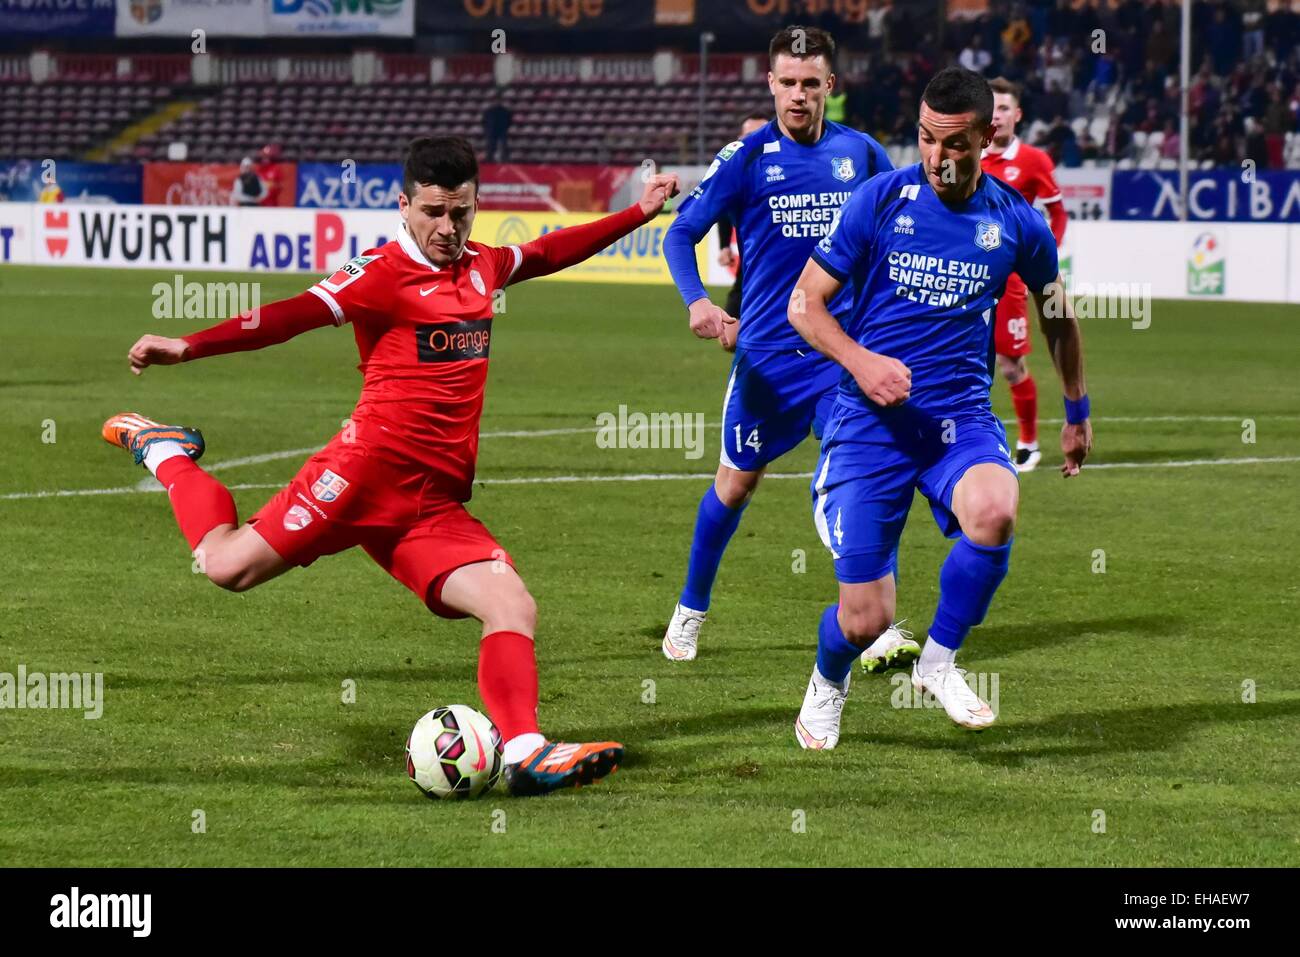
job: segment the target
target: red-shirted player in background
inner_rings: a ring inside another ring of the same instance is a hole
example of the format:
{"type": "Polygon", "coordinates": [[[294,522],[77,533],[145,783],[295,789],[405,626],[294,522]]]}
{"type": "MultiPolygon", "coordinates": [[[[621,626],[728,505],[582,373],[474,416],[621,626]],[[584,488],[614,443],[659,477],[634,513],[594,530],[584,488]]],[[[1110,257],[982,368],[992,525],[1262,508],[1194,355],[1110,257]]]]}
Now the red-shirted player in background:
{"type": "Polygon", "coordinates": [[[278,144],[267,144],[259,151],[255,171],[265,188],[264,194],[257,204],[261,206],[281,206],[281,193],[284,184],[281,169],[281,150],[278,144]]]}
{"type": "MultiPolygon", "coordinates": [[[[1016,124],[1022,119],[1018,86],[1000,77],[990,81],[995,103],[993,122],[995,132],[991,145],[982,155],[982,170],[1016,187],[1028,202],[1045,204],[1052,232],[1059,248],[1069,218],[1061,201],[1061,192],[1054,178],[1052,161],[1045,152],[1021,142],[1015,135],[1016,124]]],[[[1009,383],[1019,430],[1014,466],[1021,472],[1033,471],[1041,459],[1037,441],[1037,391],[1025,359],[1032,349],[1028,328],[1026,286],[1018,275],[1012,274],[1008,280],[1004,296],[998,304],[995,331],[995,350],[999,369],[1009,383]]]]}
{"type": "Polygon", "coordinates": [[[397,239],[356,258],[298,296],[262,307],[255,323],[238,317],[181,339],[144,335],[128,352],[132,370],[269,346],[316,328],[351,323],[360,354],[364,385],[350,425],[307,461],[294,479],[242,526],[229,490],[195,463],[205,449],[198,430],[159,424],[134,413],[118,414],[104,424],[105,439],[132,452],[166,487],[176,519],[207,576],[221,587],[241,592],[318,558],[358,546],[443,618],[476,617],[482,624],[478,679],[485,708],[505,739],[506,779],[512,794],[531,795],[593,781],[617,769],[623,748],[615,742],[572,744],[549,742],[539,733],[534,600],[496,539],[463,506],[471,494],[488,361],[494,290],[579,263],[649,220],[677,190],[676,176],[651,176],[638,203],[595,222],[556,231],[521,246],[489,247],[469,240],[478,204],[478,165],[471,145],[457,136],[415,140],[408,149],[399,207],[403,222],[397,239]]]}

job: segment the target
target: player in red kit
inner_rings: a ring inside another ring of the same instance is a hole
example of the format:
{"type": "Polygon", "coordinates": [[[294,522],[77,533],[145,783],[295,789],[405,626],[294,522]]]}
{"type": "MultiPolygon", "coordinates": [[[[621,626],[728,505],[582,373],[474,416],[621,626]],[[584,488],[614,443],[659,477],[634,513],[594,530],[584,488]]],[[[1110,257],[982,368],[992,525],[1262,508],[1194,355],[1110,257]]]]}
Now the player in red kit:
{"type": "MultiPolygon", "coordinates": [[[[993,122],[995,133],[990,146],[981,157],[982,170],[1015,187],[1029,203],[1043,203],[1047,210],[1051,230],[1059,247],[1063,239],[1068,217],[1061,200],[1061,192],[1055,181],[1053,163],[1045,152],[1021,142],[1015,135],[1015,127],[1022,117],[1018,87],[1006,79],[998,78],[990,81],[995,103],[993,122]]],[[[1009,383],[1018,423],[1019,435],[1016,447],[1015,466],[1019,472],[1033,471],[1041,459],[1037,441],[1037,391],[1025,358],[1032,348],[1028,330],[1026,286],[1018,275],[1012,274],[997,308],[995,332],[995,349],[999,370],[1009,383]]]]}
{"type": "Polygon", "coordinates": [[[360,355],[364,387],[348,426],[305,464],[292,481],[242,526],[229,490],[195,463],[205,450],[203,436],[195,429],[160,424],[134,413],[121,413],[104,423],[104,439],[128,450],[165,485],[177,522],[209,579],[225,588],[240,592],[314,560],[358,545],[442,618],[474,617],[482,623],[478,683],[487,711],[503,735],[507,786],[519,796],[589,783],[617,769],[624,749],[615,742],[572,744],[547,741],[539,731],[534,602],[504,549],[464,507],[471,494],[493,323],[493,292],[517,282],[552,273],[583,261],[652,218],[677,190],[676,176],[650,176],[638,203],[595,222],[559,230],[519,246],[491,247],[469,240],[478,204],[478,166],[471,144],[457,136],[415,140],[406,152],[399,238],[355,258],[299,295],[180,339],[145,335],[128,352],[132,370],[261,348],[317,328],[351,323],[360,355]]]}

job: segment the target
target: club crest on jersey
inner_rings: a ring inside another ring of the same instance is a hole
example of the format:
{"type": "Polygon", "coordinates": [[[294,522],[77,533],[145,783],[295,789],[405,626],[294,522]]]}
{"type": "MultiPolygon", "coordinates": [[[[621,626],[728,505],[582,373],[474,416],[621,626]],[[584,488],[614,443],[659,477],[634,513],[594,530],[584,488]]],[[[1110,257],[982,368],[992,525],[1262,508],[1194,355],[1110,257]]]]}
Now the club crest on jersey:
{"type": "Polygon", "coordinates": [[[325,502],[333,502],[348,487],[349,482],[327,469],[321,475],[311,486],[311,492],[318,501],[325,502]]]}
{"type": "Polygon", "coordinates": [[[1007,182],[1012,182],[1019,176],[1020,170],[1018,167],[1012,166],[1007,166],[1004,171],[1004,177],[1007,182]]]}
{"type": "Polygon", "coordinates": [[[1000,224],[981,221],[977,225],[975,239],[975,244],[985,251],[991,251],[1001,246],[1000,224]]]}
{"type": "Polygon", "coordinates": [[[470,269],[470,277],[471,283],[476,291],[481,295],[486,295],[486,287],[483,279],[480,273],[475,269],[470,269]]]}
{"type": "Polygon", "coordinates": [[[845,182],[849,182],[855,177],[855,170],[853,161],[851,157],[836,157],[831,159],[832,167],[832,172],[836,179],[845,182]]]}
{"type": "Polygon", "coordinates": [[[285,514],[282,521],[283,527],[288,531],[298,531],[310,524],[312,520],[312,515],[307,509],[300,505],[293,505],[285,514]]]}
{"type": "Polygon", "coordinates": [[[764,168],[768,183],[782,181],[785,179],[783,168],[779,165],[774,164],[764,168]]]}
{"type": "Polygon", "coordinates": [[[895,232],[910,235],[914,235],[915,231],[914,228],[915,220],[909,215],[904,213],[895,218],[895,232]]]}

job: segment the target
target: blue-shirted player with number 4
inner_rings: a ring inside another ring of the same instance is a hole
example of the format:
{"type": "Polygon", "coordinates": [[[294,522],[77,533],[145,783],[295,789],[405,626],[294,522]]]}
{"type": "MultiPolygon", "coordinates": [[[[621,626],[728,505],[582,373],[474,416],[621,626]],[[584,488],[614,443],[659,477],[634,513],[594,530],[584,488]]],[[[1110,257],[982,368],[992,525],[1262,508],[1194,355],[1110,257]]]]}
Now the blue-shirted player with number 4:
{"type": "MultiPolygon", "coordinates": [[[[834,89],[834,41],[824,30],[792,26],[779,32],[770,43],[769,87],[775,99],[776,119],[720,151],[699,185],[683,204],[665,239],[665,257],[689,310],[691,328],[700,338],[717,338],[736,354],[724,397],[721,463],[714,484],[705,493],[698,510],[685,584],[662,643],[663,654],[674,662],[694,660],[720,560],[767,465],[802,442],[811,429],[818,435],[838,382],[839,368],[807,346],[786,320],[786,305],[796,280],[814,245],[829,232],[835,216],[854,189],[892,166],[882,147],[867,135],[824,119],[825,97],[834,89]],[[697,271],[694,249],[723,215],[737,226],[744,272],[739,322],[710,301],[697,271]]],[[[873,670],[906,665],[921,651],[919,645],[893,629],[870,649],[863,662],[873,670]]],[[[834,314],[846,315],[852,298],[847,290],[830,304],[834,314]]]]}
{"type": "Polygon", "coordinates": [[[1054,364],[1064,385],[1067,424],[1062,428],[1063,475],[1077,475],[1092,444],[1080,334],[1059,278],[1055,239],[1040,215],[1012,188],[980,171],[980,155],[993,136],[993,94],[983,76],[952,67],[936,74],[923,93],[919,126],[920,164],[878,176],[854,194],[805,267],[789,303],[788,319],[810,345],[844,369],[838,398],[828,418],[812,487],[815,525],[834,558],[840,598],[821,617],[817,659],[794,730],[802,748],[825,749],[836,746],[852,662],[892,623],[895,603],[894,554],[916,490],[923,492],[944,535],[957,539],[940,569],[940,597],[927,641],[912,671],[913,688],[933,694],[956,724],[975,730],[989,726],[997,717],[969,686],[954,657],[971,628],[983,620],[1008,567],[1018,503],[1018,480],[1004,431],[990,405],[992,317],[1009,274],[1019,273],[1033,293],[1054,364]],[[848,283],[855,291],[849,321],[841,323],[832,307],[848,283]]]}

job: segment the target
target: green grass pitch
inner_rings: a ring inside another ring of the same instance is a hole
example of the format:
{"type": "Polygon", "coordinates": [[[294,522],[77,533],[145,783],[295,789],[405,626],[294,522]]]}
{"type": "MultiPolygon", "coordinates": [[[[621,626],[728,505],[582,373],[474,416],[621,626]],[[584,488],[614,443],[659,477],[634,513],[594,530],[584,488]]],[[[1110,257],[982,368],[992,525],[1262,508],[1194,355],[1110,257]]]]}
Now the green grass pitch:
{"type": "MultiPolygon", "coordinates": [[[[1098,467],[1069,482],[1057,475],[1056,425],[1044,426],[1045,467],[1025,479],[1012,572],[960,662],[998,682],[1000,722],[980,735],[957,730],[939,710],[897,707],[890,678],[856,675],[837,751],[811,754],[797,748],[791,730],[812,662],[818,613],[836,592],[831,567],[812,526],[807,478],[771,478],[759,491],[724,562],[698,661],[684,667],[664,660],[658,642],[680,586],[696,504],[716,463],[728,356],[691,336],[673,288],[535,283],[512,289],[496,328],[473,510],[513,554],[538,601],[543,728],[557,738],[618,738],[629,748],[626,766],[600,786],[541,799],[429,803],[405,778],[402,753],[408,728],[433,705],[477,701],[475,623],[440,621],[358,551],[323,560],[243,595],[225,594],[196,573],[162,495],[134,492],[36,498],[29,493],[132,488],[143,474],[98,437],[103,418],[125,408],[204,428],[210,465],[322,444],[350,412],[360,385],[350,331],[318,331],[275,349],[129,375],[124,353],[140,333],[183,334],[202,323],[151,318],[151,287],[170,273],[6,267],[0,270],[0,449],[0,672],[104,672],[103,718],[56,710],[0,710],[0,856],[10,865],[1295,865],[1300,859],[1300,808],[1295,799],[1300,701],[1297,582],[1300,326],[1287,306],[1155,302],[1148,330],[1117,319],[1084,322],[1098,467]],[[601,449],[591,428],[623,404],[633,411],[703,412],[711,426],[702,459],[674,450],[601,449]],[[492,484],[492,480],[672,474],[697,478],[492,484]]],[[[944,543],[919,499],[902,546],[899,610],[920,634],[932,615],[944,543]]],[[[221,469],[245,517],[260,506],[306,457],[299,453],[221,469]]],[[[1038,335],[1034,368],[1046,418],[1060,422],[1059,391],[1038,335]]],[[[306,276],[261,276],[263,302],[302,290],[306,276]]],[[[810,441],[774,467],[783,474],[810,471],[817,451],[810,441]]],[[[994,408],[1010,416],[1005,384],[997,384],[994,408]]]]}

